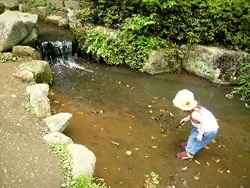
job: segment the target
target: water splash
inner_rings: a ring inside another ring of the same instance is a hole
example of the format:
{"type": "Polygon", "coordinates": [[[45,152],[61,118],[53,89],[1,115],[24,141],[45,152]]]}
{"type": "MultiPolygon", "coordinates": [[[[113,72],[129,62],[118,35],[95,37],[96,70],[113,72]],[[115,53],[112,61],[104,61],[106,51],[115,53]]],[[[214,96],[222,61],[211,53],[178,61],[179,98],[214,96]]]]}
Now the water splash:
{"type": "Polygon", "coordinates": [[[76,60],[77,56],[76,49],[74,52],[74,46],[72,41],[62,40],[64,41],[46,41],[40,42],[39,46],[37,47],[39,48],[42,55],[42,59],[51,63],[53,70],[59,72],[62,72],[62,67],[66,67],[72,69],[77,69],[89,72],[93,72],[93,71],[88,69],[83,65],[78,64],[75,60],[76,60]]]}
{"type": "Polygon", "coordinates": [[[73,46],[72,41],[68,41],[65,40],[61,41],[45,41],[41,42],[40,46],[39,47],[40,50],[42,55],[42,59],[48,61],[52,62],[56,59],[59,58],[65,60],[72,59],[73,57],[73,46]]]}

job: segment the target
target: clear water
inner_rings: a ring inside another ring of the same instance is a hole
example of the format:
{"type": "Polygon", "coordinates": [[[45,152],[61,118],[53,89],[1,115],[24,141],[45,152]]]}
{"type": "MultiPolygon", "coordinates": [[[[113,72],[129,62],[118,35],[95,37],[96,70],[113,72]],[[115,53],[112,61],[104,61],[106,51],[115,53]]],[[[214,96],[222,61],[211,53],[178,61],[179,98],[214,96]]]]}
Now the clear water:
{"type": "Polygon", "coordinates": [[[147,179],[145,175],[153,171],[161,177],[159,187],[173,186],[180,187],[186,186],[191,187],[249,187],[249,148],[250,124],[249,109],[244,108],[244,103],[237,99],[229,100],[224,96],[231,91],[232,87],[217,87],[205,80],[188,74],[167,74],[155,76],[139,73],[124,67],[116,67],[90,62],[84,58],[76,61],[59,61],[53,65],[55,76],[55,82],[52,88],[54,102],[52,104],[54,113],[65,111],[72,113],[73,118],[69,126],[64,133],[69,136],[77,143],[85,145],[94,152],[97,158],[95,176],[107,183],[112,187],[142,187],[147,179]],[[171,102],[177,91],[186,88],[194,92],[196,99],[215,114],[220,124],[220,131],[215,142],[210,144],[208,149],[200,151],[193,161],[182,161],[176,158],[176,153],[183,149],[177,145],[188,138],[191,125],[184,126],[179,129],[174,129],[180,119],[187,115],[174,107],[171,102]],[[127,150],[132,152],[131,156],[126,155],[127,150]],[[187,166],[187,171],[181,170],[187,166]]]}
{"type": "MultiPolygon", "coordinates": [[[[73,113],[73,118],[64,133],[69,136],[77,143],[87,146],[97,156],[97,162],[95,168],[95,176],[98,181],[104,181],[113,188],[122,187],[136,188],[143,187],[150,187],[145,182],[149,173],[153,171],[159,175],[159,183],[156,188],[183,187],[197,187],[202,188],[213,187],[232,188],[239,187],[243,188],[250,187],[249,179],[250,169],[250,153],[249,144],[250,132],[249,109],[244,108],[244,103],[237,99],[229,100],[224,96],[231,91],[232,87],[217,87],[205,80],[188,74],[167,74],[152,76],[136,72],[123,67],[117,67],[94,63],[84,59],[74,60],[73,53],[71,57],[57,58],[52,61],[51,65],[55,73],[55,82],[51,89],[52,113],[65,112],[73,113]],[[175,126],[187,114],[177,109],[172,105],[172,101],[177,91],[186,88],[194,92],[196,99],[203,105],[212,111],[218,119],[220,126],[219,133],[214,142],[210,143],[207,149],[201,150],[192,161],[182,161],[176,158],[176,154],[184,149],[178,145],[188,138],[191,127],[190,123],[176,130],[175,126]]],[[[39,22],[40,41],[73,41],[74,37],[69,31],[39,22]]],[[[55,42],[60,47],[61,43],[55,42]]]]}

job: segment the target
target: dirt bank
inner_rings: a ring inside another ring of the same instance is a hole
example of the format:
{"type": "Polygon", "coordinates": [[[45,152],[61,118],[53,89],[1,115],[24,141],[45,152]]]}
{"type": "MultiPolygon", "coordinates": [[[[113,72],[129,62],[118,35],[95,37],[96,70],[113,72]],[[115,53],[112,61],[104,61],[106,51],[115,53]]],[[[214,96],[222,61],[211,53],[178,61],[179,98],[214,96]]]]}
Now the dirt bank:
{"type": "Polygon", "coordinates": [[[16,69],[16,67],[21,63],[14,63],[11,62],[7,63],[0,63],[0,121],[0,183],[1,187],[23,188],[32,187],[58,188],[63,182],[63,171],[59,164],[59,157],[52,153],[49,148],[44,142],[42,137],[47,131],[42,121],[35,116],[24,110],[25,100],[25,92],[28,84],[24,83],[20,80],[12,76],[16,69]]]}

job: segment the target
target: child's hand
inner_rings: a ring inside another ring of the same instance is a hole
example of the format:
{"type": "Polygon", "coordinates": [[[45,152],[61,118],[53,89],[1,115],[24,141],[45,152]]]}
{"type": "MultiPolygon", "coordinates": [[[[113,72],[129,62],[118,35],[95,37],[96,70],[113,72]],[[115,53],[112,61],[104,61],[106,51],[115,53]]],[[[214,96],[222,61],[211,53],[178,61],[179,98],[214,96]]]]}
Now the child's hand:
{"type": "Polygon", "coordinates": [[[184,118],[180,121],[180,125],[184,125],[186,121],[186,118],[184,118]]]}
{"type": "Polygon", "coordinates": [[[179,124],[182,125],[186,124],[185,123],[185,121],[181,120],[179,124]]]}

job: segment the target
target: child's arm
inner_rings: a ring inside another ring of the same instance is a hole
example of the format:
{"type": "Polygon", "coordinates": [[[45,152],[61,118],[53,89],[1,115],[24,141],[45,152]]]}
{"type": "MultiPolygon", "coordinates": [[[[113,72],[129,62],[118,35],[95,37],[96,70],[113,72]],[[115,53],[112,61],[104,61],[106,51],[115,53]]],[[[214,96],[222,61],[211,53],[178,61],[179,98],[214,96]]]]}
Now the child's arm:
{"type": "Polygon", "coordinates": [[[199,121],[199,130],[198,128],[199,134],[197,136],[197,140],[200,141],[202,140],[203,135],[205,131],[206,126],[205,123],[205,121],[204,123],[200,113],[198,112],[193,112],[192,115],[192,119],[197,121],[198,123],[199,121]]]}
{"type": "Polygon", "coordinates": [[[183,118],[180,122],[181,126],[182,125],[186,124],[184,123],[190,120],[190,115],[186,116],[188,117],[183,118]]]}

